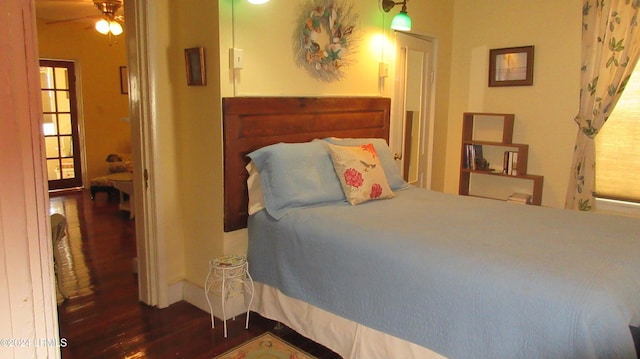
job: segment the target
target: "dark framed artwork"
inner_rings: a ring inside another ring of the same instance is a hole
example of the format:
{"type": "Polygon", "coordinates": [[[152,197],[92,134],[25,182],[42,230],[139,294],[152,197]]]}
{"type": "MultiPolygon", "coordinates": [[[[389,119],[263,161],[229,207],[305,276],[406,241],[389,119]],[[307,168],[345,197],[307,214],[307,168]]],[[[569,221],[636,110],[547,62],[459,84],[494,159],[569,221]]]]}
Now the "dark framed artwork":
{"type": "Polygon", "coordinates": [[[121,94],[127,94],[129,93],[128,74],[128,70],[126,66],[121,66],[119,67],[120,79],[120,86],[121,94]]]}
{"type": "Polygon", "coordinates": [[[496,49],[491,49],[489,56],[489,74],[488,83],[489,87],[510,86],[529,86],[533,85],[534,51],[534,46],[524,46],[522,47],[516,47],[496,49]]]}
{"type": "Polygon", "coordinates": [[[198,47],[196,48],[191,48],[185,49],[185,60],[186,68],[187,84],[190,86],[206,86],[205,56],[204,47],[198,47]]]}

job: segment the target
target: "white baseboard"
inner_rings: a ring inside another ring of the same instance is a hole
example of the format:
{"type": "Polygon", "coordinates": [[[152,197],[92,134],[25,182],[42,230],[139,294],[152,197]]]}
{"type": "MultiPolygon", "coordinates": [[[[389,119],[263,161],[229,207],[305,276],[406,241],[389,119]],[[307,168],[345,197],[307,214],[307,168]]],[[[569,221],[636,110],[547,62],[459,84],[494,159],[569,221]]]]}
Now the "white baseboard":
{"type": "Polygon", "coordinates": [[[210,313],[210,309],[205,296],[203,288],[186,281],[183,281],[182,301],[183,300],[199,308],[200,309],[210,313]]]}
{"type": "MultiPolygon", "coordinates": [[[[175,301],[183,300],[191,304],[208,313],[212,313],[207,300],[203,288],[186,281],[181,281],[179,286],[181,287],[181,299],[175,301]]],[[[243,297],[239,296],[227,298],[226,307],[226,319],[232,318],[246,311],[243,297]]],[[[209,295],[211,302],[214,316],[219,319],[223,320],[221,298],[220,294],[212,293],[209,295]]],[[[170,300],[173,292],[173,287],[178,285],[178,282],[170,287],[170,300]]]]}
{"type": "Polygon", "coordinates": [[[168,295],[169,305],[171,305],[180,301],[183,300],[184,285],[184,281],[180,281],[178,282],[173,284],[169,286],[168,291],[168,295]]]}

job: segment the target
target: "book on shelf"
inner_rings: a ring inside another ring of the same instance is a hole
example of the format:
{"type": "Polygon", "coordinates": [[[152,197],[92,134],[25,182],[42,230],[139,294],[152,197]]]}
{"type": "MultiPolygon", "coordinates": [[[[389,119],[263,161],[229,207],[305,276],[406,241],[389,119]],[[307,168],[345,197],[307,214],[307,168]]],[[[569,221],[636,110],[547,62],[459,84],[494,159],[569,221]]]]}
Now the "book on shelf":
{"type": "Polygon", "coordinates": [[[513,193],[507,198],[507,202],[525,204],[531,204],[532,198],[532,196],[528,194],[522,193],[513,193]]]}
{"type": "Polygon", "coordinates": [[[482,145],[474,144],[466,144],[465,149],[464,168],[468,169],[475,170],[479,169],[479,165],[482,161],[483,157],[483,152],[482,145]]]}
{"type": "Polygon", "coordinates": [[[464,166],[465,169],[472,169],[472,162],[473,158],[472,149],[472,145],[468,144],[466,144],[465,147],[464,166]]]}
{"type": "Polygon", "coordinates": [[[510,175],[517,175],[518,153],[517,151],[505,151],[504,154],[503,170],[503,174],[510,175]]]}
{"type": "Polygon", "coordinates": [[[473,145],[473,151],[474,155],[473,162],[473,169],[476,170],[481,168],[480,162],[484,159],[482,145],[473,145]]]}

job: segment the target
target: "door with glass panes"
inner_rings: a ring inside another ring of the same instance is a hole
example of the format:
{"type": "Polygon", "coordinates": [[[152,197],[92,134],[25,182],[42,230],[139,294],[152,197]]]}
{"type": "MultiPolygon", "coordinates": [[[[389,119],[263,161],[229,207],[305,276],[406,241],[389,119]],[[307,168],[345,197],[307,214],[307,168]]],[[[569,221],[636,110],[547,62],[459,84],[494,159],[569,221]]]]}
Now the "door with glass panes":
{"type": "Polygon", "coordinates": [[[50,190],[73,188],[82,186],[82,172],[81,167],[75,84],[75,68],[73,62],[48,60],[40,60],[40,78],[43,109],[43,131],[45,139],[47,177],[50,190]]]}

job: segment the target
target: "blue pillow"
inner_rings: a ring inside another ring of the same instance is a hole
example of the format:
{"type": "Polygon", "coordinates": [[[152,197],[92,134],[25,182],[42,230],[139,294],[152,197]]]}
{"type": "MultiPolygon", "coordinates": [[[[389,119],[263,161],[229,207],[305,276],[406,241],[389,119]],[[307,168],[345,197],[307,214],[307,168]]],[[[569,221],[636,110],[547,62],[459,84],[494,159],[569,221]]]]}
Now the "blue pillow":
{"type": "Polygon", "coordinates": [[[256,150],[248,155],[257,167],[260,175],[266,210],[274,219],[280,219],[292,209],[312,206],[323,203],[340,201],[344,201],[345,197],[339,180],[335,172],[331,158],[325,145],[319,142],[295,143],[281,143],[272,145],[256,150]]]}
{"type": "Polygon", "coordinates": [[[377,153],[386,176],[390,188],[394,191],[407,187],[408,183],[403,178],[399,168],[394,159],[390,149],[386,141],[381,138],[340,138],[330,137],[328,138],[324,138],[323,140],[333,144],[344,146],[357,146],[370,143],[373,144],[377,153]]]}

